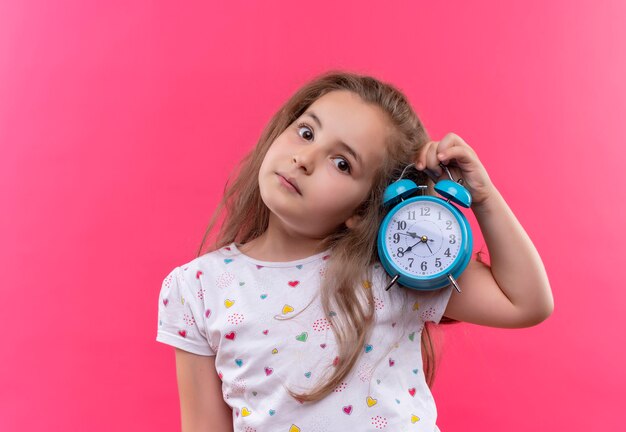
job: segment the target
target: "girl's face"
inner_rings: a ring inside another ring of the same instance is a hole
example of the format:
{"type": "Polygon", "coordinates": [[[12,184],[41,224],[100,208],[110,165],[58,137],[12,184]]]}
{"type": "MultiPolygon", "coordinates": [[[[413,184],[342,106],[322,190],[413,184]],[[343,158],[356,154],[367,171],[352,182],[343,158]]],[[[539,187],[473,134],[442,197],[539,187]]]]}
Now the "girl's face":
{"type": "Polygon", "coordinates": [[[272,143],[262,163],[259,173],[260,195],[271,212],[270,223],[277,222],[293,234],[314,238],[324,238],[345,223],[349,227],[356,221],[355,210],[369,194],[375,172],[382,164],[386,140],[393,129],[383,110],[373,105],[367,104],[357,95],[349,91],[341,90],[328,93],[318,99],[272,143]]]}

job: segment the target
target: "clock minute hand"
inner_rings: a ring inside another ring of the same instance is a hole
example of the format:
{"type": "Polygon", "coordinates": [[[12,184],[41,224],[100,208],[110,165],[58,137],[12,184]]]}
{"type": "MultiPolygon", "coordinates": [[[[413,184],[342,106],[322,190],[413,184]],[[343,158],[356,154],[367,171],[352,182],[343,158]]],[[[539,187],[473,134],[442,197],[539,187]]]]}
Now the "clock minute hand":
{"type": "Polygon", "coordinates": [[[411,251],[413,247],[414,247],[420,243],[424,242],[424,238],[422,237],[420,237],[420,240],[416,243],[414,245],[410,246],[406,249],[406,253],[407,252],[411,251]]]}
{"type": "Polygon", "coordinates": [[[405,251],[406,252],[410,252],[414,246],[415,246],[420,243],[421,243],[421,241],[413,245],[408,247],[405,251]]]}
{"type": "MultiPolygon", "coordinates": [[[[414,247],[420,243],[425,243],[429,250],[432,256],[433,253],[432,250],[428,244],[428,240],[433,241],[432,239],[429,239],[425,236],[421,236],[419,241],[406,249],[407,252],[412,250],[413,246],[414,247]]],[[[417,236],[415,233],[408,233],[410,234],[414,234],[417,236]]],[[[412,237],[414,236],[412,235],[411,235],[412,237]]]]}

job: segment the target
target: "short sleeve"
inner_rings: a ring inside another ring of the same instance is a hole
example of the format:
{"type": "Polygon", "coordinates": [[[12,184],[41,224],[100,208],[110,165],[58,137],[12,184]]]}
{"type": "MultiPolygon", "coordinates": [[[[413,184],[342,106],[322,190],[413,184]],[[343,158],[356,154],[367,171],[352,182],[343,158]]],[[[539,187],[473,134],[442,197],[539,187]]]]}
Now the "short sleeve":
{"type": "Polygon", "coordinates": [[[425,322],[430,321],[439,324],[447,306],[449,300],[451,296],[453,287],[450,284],[449,286],[433,291],[420,293],[421,299],[419,306],[420,318],[425,322]]]}
{"type": "Polygon", "coordinates": [[[158,313],[158,325],[156,341],[164,343],[198,355],[215,356],[215,351],[211,348],[204,325],[203,314],[204,307],[200,299],[193,292],[185,280],[180,267],[176,267],[163,280],[159,296],[158,313]]]}

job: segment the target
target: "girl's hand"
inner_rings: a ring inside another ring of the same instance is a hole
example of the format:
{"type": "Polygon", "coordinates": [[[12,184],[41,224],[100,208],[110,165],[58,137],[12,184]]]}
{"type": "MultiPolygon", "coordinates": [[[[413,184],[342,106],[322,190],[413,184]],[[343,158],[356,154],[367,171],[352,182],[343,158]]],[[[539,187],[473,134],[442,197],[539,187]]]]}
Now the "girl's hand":
{"type": "Polygon", "coordinates": [[[472,197],[472,207],[481,206],[495,191],[495,187],[491,181],[486,170],[473,149],[460,137],[452,133],[448,133],[441,141],[431,141],[425,144],[419,151],[415,164],[417,169],[426,173],[435,183],[442,179],[449,179],[447,173],[439,165],[440,161],[447,166],[454,180],[458,182],[458,178],[463,178],[463,186],[467,188],[472,197]]]}

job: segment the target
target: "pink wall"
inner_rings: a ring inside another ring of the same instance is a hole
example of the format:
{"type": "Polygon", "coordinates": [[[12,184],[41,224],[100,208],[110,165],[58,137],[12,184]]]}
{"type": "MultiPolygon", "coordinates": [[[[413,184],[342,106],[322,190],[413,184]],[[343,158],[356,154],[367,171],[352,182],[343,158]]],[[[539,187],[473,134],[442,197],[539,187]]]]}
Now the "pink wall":
{"type": "Polygon", "coordinates": [[[622,165],[626,156],[623,128],[626,118],[626,3],[618,1],[531,1],[517,2],[390,2],[319,1],[302,8],[292,1],[170,2],[17,1],[0,3],[0,227],[2,275],[0,309],[4,331],[0,375],[0,431],[75,431],[177,430],[179,421],[173,350],[155,341],[157,295],[163,277],[175,266],[192,259],[230,168],[256,141],[267,119],[300,84],[327,68],[344,68],[376,75],[403,88],[435,139],[452,130],[473,146],[543,256],[553,286],[556,307],[553,317],[538,327],[516,330],[494,329],[462,324],[446,329],[442,362],[435,388],[442,431],[615,430],[620,426],[625,378],[622,311],[626,300],[620,273],[625,261],[624,199],[622,165]]]}

